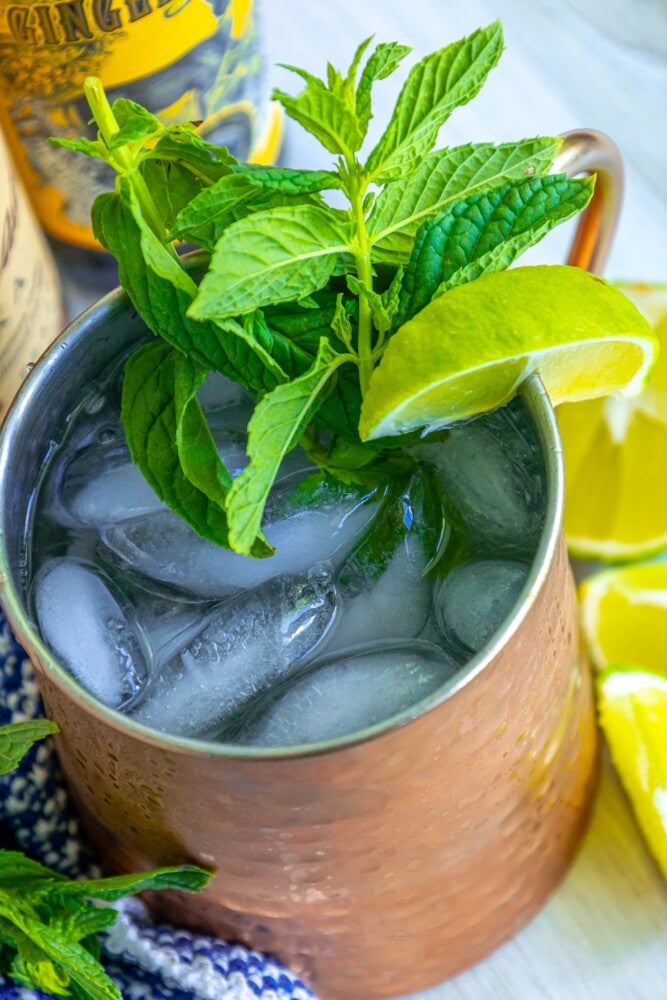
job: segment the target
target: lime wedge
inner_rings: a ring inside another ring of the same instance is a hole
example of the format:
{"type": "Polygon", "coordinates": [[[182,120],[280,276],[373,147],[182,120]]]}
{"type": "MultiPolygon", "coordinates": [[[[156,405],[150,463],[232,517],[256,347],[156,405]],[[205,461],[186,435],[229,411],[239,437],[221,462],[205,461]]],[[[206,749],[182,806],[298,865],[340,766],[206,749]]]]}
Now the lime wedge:
{"type": "Polygon", "coordinates": [[[666,879],[667,876],[667,677],[640,667],[610,667],[599,675],[597,682],[600,723],[606,738],[612,760],[624,786],[648,846],[666,879]]]}
{"type": "Polygon", "coordinates": [[[360,433],[364,440],[431,427],[441,427],[498,407],[509,400],[525,377],[538,371],[553,403],[582,400],[617,392],[638,393],[657,358],[657,341],[648,321],[622,293],[599,277],[572,267],[556,265],[516,268],[488,275],[454,288],[434,300],[394,334],[373,374],[361,410],[360,433]]]}

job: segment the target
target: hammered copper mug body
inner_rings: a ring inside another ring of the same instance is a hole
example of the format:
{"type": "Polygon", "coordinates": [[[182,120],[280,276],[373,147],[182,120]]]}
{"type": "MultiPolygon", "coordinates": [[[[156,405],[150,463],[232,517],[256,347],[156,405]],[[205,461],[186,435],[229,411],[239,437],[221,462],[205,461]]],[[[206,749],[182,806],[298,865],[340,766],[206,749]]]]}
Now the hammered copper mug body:
{"type": "Polygon", "coordinates": [[[116,356],[147,333],[123,294],[115,291],[74,322],[29,376],[5,424],[0,443],[0,567],[6,613],[34,663],[48,716],[61,727],[56,742],[62,767],[84,827],[108,869],[120,872],[188,861],[215,872],[209,887],[198,895],[158,894],[150,901],[161,917],[243,942],[282,958],[326,1000],[359,1000],[402,995],[443,980],[479,960],[536,914],[566,871],[586,823],[596,776],[597,742],[589,674],[579,648],[574,589],[561,532],[563,473],[555,417],[538,378],[532,376],[521,390],[538,433],[546,470],[547,512],[539,549],[520,601],[500,633],[440,692],[414,710],[354,737],[297,750],[242,749],[157,734],[104,707],[74,683],[40,639],[28,610],[25,535],[36,477],[74,402],[116,356]]]}

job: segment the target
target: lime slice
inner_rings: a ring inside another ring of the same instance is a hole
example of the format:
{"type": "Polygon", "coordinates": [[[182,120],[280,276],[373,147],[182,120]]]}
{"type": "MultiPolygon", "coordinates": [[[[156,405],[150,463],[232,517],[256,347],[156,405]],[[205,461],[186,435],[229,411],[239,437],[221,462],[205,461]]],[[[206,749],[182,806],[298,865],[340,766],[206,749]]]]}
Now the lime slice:
{"type": "MultiPolygon", "coordinates": [[[[616,397],[564,405],[557,412],[564,449],[566,470],[565,533],[571,553],[584,558],[615,561],[641,558],[667,548],[667,477],[662,473],[667,464],[667,353],[660,357],[644,390],[633,398],[616,397]]],[[[667,344],[667,285],[626,284],[616,286],[634,302],[652,324],[661,346],[667,344]]]]}
{"type": "Polygon", "coordinates": [[[429,304],[394,334],[371,378],[361,411],[360,434],[365,440],[429,427],[441,427],[505,404],[528,374],[538,371],[553,402],[581,400],[617,392],[639,392],[654,362],[658,344],[649,324],[634,305],[604,279],[568,266],[531,266],[486,275],[470,283],[453,288],[429,304]]]}
{"type": "Polygon", "coordinates": [[[608,668],[597,679],[598,703],[600,721],[614,765],[626,790],[647,843],[663,874],[667,879],[667,677],[638,666],[608,668]]]}

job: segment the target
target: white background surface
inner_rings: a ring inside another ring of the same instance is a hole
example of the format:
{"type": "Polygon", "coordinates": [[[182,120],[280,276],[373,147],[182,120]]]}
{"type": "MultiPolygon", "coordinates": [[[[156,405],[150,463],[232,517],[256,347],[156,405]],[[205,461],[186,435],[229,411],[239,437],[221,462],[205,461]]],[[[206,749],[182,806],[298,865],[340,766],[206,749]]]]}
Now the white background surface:
{"type": "MultiPolygon", "coordinates": [[[[377,41],[398,41],[412,46],[416,59],[500,16],[505,30],[506,51],[480,96],[453,114],[440,137],[448,145],[480,139],[500,141],[585,127],[606,131],[620,147],[626,166],[626,191],[620,223],[605,272],[607,277],[667,281],[667,52],[667,0],[598,0],[400,0],[335,0],[326,4],[303,0],[264,0],[264,20],[268,61],[294,63],[322,76],[326,59],[345,70],[358,43],[372,33],[377,41]],[[618,34],[634,39],[632,46],[619,41],[618,34]]],[[[545,909],[521,934],[475,968],[442,985],[419,994],[419,1000],[665,1000],[667,996],[667,888],[642,844],[624,796],[606,766],[591,828],[569,876],[545,909]]],[[[291,166],[329,166],[329,156],[295,126],[288,129],[283,160],[291,166]]],[[[375,124],[378,128],[390,111],[403,72],[375,86],[375,124]]],[[[570,234],[553,232],[529,258],[547,262],[563,260],[570,234]]],[[[272,83],[292,93],[299,90],[299,79],[280,69],[271,69],[272,83]]]]}
{"type": "MultiPolygon", "coordinates": [[[[605,273],[608,278],[667,281],[667,0],[382,0],[264,0],[265,48],[269,63],[292,62],[322,76],[326,59],[346,70],[356,45],[372,33],[377,41],[399,41],[412,46],[416,59],[500,16],[505,29],[506,51],[483,92],[472,103],[454,113],[441,138],[448,145],[473,140],[507,140],[589,126],[607,132],[619,145],[626,163],[626,196],[620,224],[605,273]]],[[[481,964],[449,982],[419,994],[419,1000],[667,1000],[667,889],[643,846],[624,797],[606,766],[591,828],[569,876],[541,914],[524,931],[481,964]]],[[[289,165],[329,167],[330,157],[296,127],[288,127],[282,160],[289,165]]],[[[376,86],[374,131],[388,116],[404,71],[376,86]]],[[[570,238],[568,232],[552,233],[526,260],[562,261],[570,238]]],[[[296,93],[299,80],[278,67],[269,69],[270,83],[296,93]]],[[[93,297],[89,290],[77,288],[69,306],[72,313],[93,297]]]]}

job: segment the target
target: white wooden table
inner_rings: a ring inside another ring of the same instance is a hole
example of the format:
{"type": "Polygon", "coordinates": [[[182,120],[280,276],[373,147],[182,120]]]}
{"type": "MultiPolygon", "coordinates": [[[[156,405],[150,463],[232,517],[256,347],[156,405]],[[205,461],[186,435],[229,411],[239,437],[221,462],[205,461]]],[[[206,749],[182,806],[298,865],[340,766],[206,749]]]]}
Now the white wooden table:
{"type": "MultiPolygon", "coordinates": [[[[499,141],[590,126],[606,132],[619,144],[626,163],[627,185],[623,214],[605,273],[608,278],[667,281],[667,133],[664,108],[667,95],[667,1],[659,0],[405,0],[332,0],[327,4],[310,0],[264,0],[265,49],[270,63],[289,62],[322,74],[327,59],[346,69],[357,43],[373,33],[377,42],[394,40],[411,45],[417,58],[500,16],[505,29],[507,50],[484,91],[472,103],[454,113],[442,137],[447,144],[483,139],[499,141]],[[655,45],[663,54],[621,44],[598,26],[608,21],[616,31],[617,7],[632,11],[631,25],[639,43],[655,45]],[[589,14],[590,21],[576,13],[575,7],[589,14]]],[[[411,1000],[667,1000],[667,888],[644,847],[625,798],[606,764],[591,826],[570,874],[543,911],[525,930],[482,963],[453,980],[419,994],[411,1000]]],[[[288,165],[329,166],[329,157],[295,127],[288,127],[283,159],[288,165]]],[[[570,233],[552,233],[526,260],[552,262],[564,259],[570,233]]],[[[398,90],[393,78],[377,85],[375,128],[385,120],[398,90]]],[[[270,68],[271,82],[288,90],[298,89],[299,81],[283,70],[270,68]]],[[[69,308],[74,312],[93,298],[92,290],[75,286],[69,308]]]]}

